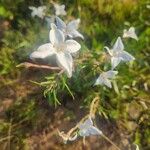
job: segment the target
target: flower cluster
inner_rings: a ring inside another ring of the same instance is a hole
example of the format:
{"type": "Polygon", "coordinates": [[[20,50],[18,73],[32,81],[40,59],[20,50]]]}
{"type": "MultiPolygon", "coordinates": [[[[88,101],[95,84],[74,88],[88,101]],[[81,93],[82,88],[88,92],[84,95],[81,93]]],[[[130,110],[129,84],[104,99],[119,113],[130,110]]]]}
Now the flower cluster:
{"type": "MultiPolygon", "coordinates": [[[[50,23],[51,29],[49,33],[49,38],[50,42],[42,45],[35,51],[30,55],[30,59],[34,61],[34,60],[39,59],[52,59],[52,57],[54,58],[58,66],[64,70],[69,78],[72,77],[73,67],[73,59],[72,55],[77,53],[80,49],[81,47],[79,43],[71,39],[73,38],[78,37],[84,38],[82,34],[77,31],[80,21],[80,19],[73,20],[66,25],[64,21],[57,16],[60,15],[66,15],[65,6],[66,5],[62,5],[54,4],[55,12],[56,16],[54,17],[56,23],[50,23]],[[67,38],[72,38],[70,39],[67,38]]],[[[46,9],[45,6],[42,6],[37,8],[33,7],[28,7],[33,10],[31,14],[34,17],[36,15],[41,18],[43,18],[45,9],[46,9]]]]}
{"type": "MultiPolygon", "coordinates": [[[[37,59],[55,59],[56,62],[59,67],[66,73],[69,78],[72,77],[73,71],[74,71],[73,58],[72,56],[78,52],[81,48],[81,45],[76,41],[71,38],[73,38],[80,37],[78,38],[84,39],[83,35],[78,31],[80,20],[79,18],[71,21],[70,22],[66,24],[60,17],[57,16],[61,15],[65,15],[67,14],[65,10],[65,5],[59,5],[55,3],[53,3],[55,10],[55,14],[50,21],[48,16],[46,16],[45,10],[46,12],[46,8],[45,6],[41,6],[37,8],[33,7],[29,7],[32,11],[31,15],[33,16],[31,17],[37,16],[42,19],[45,18],[48,23],[49,23],[51,28],[49,32],[49,43],[46,43],[40,46],[37,50],[30,54],[30,59],[34,61],[37,59]]],[[[107,71],[101,73],[97,79],[94,85],[105,85],[110,88],[112,88],[111,79],[113,79],[118,73],[119,72],[115,70],[118,65],[122,62],[126,62],[133,61],[135,58],[130,54],[126,51],[124,49],[124,45],[122,41],[121,37],[118,37],[113,47],[111,48],[105,46],[106,52],[109,56],[111,63],[111,69],[107,71]]],[[[76,140],[78,136],[84,137],[92,135],[100,135],[107,139],[108,140],[104,135],[101,130],[94,126],[92,119],[94,118],[96,110],[95,103],[95,99],[92,106],[92,104],[91,103],[90,114],[88,115],[71,130],[66,134],[63,132],[59,132],[59,134],[63,139],[65,143],[68,141],[72,141],[76,140]]],[[[123,38],[132,38],[136,40],[138,40],[134,27],[130,27],[127,31],[126,28],[123,33],[123,38]]]]}
{"type": "MultiPolygon", "coordinates": [[[[112,49],[111,49],[106,46],[104,47],[107,51],[110,57],[111,63],[111,70],[110,70],[106,72],[101,73],[97,80],[96,79],[95,85],[105,85],[110,88],[112,87],[111,83],[109,79],[111,79],[115,77],[118,73],[118,71],[114,71],[114,69],[118,66],[121,61],[126,62],[128,62],[134,60],[135,58],[130,54],[126,51],[124,50],[124,46],[122,41],[120,36],[119,38],[118,36],[117,40],[114,45],[112,49]]],[[[137,40],[138,39],[136,35],[133,27],[131,27],[128,31],[124,30],[123,37],[125,37],[125,38],[129,37],[133,38],[137,40]]]]}
{"type": "Polygon", "coordinates": [[[67,141],[72,141],[76,140],[78,136],[80,136],[84,138],[91,135],[103,135],[102,131],[98,129],[98,128],[94,126],[92,118],[95,118],[95,114],[98,108],[99,104],[99,98],[95,97],[97,98],[93,99],[92,104],[91,102],[90,110],[89,114],[84,117],[79,123],[66,134],[62,131],[58,131],[59,135],[63,138],[64,142],[67,143],[67,141]]]}

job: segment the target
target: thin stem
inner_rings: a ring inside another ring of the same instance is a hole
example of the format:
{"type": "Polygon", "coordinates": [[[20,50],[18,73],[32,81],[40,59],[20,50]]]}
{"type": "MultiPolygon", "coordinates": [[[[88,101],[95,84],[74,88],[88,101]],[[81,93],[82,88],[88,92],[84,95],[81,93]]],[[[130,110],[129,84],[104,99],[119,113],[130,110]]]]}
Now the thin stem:
{"type": "Polygon", "coordinates": [[[1,142],[2,142],[13,137],[14,136],[6,136],[8,137],[1,138],[0,141],[1,142]]]}
{"type": "Polygon", "coordinates": [[[115,143],[111,141],[108,137],[103,134],[100,135],[105,139],[115,147],[116,147],[117,150],[121,150],[115,143]]]}

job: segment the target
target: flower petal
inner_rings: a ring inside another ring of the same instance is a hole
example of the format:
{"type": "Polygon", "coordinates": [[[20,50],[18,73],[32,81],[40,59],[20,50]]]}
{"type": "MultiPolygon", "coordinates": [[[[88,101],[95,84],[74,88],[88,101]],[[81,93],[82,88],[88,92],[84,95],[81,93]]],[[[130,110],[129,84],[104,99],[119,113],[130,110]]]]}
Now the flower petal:
{"type": "Polygon", "coordinates": [[[110,88],[112,88],[111,81],[107,79],[103,80],[104,85],[105,85],[110,88]]]}
{"type": "Polygon", "coordinates": [[[51,28],[49,35],[50,41],[53,45],[59,45],[59,44],[64,42],[65,38],[63,32],[61,30],[57,29],[56,25],[52,23],[51,26],[52,30],[51,28]]]}
{"type": "Polygon", "coordinates": [[[96,81],[94,85],[102,85],[103,84],[103,80],[101,79],[104,79],[100,77],[102,76],[99,76],[96,81]]]}
{"type": "Polygon", "coordinates": [[[47,43],[42,45],[37,49],[37,50],[30,54],[30,59],[33,59],[31,60],[36,59],[43,59],[54,54],[55,54],[55,50],[52,45],[53,44],[47,43]]]}
{"type": "Polygon", "coordinates": [[[112,70],[121,62],[122,58],[120,57],[111,57],[111,62],[112,70]]]}
{"type": "Polygon", "coordinates": [[[73,60],[71,54],[63,52],[59,52],[57,53],[56,54],[56,58],[58,66],[65,70],[67,74],[68,77],[70,78],[72,76],[73,64],[73,60]]]}
{"type": "Polygon", "coordinates": [[[110,78],[111,80],[117,73],[118,75],[118,71],[108,70],[110,71],[105,72],[105,74],[106,78],[110,78]]]}
{"type": "Polygon", "coordinates": [[[81,130],[79,130],[79,135],[83,137],[89,136],[92,135],[101,135],[102,133],[100,130],[93,126],[90,126],[89,128],[81,130]]]}
{"type": "Polygon", "coordinates": [[[80,130],[88,127],[93,125],[93,122],[91,118],[87,118],[89,119],[86,119],[83,123],[79,125],[79,128],[80,130]]]}
{"type": "Polygon", "coordinates": [[[59,5],[55,3],[54,5],[55,9],[55,13],[57,16],[60,15],[66,15],[65,6],[66,5],[59,5]]]}
{"type": "Polygon", "coordinates": [[[67,45],[66,50],[67,51],[70,53],[75,53],[80,50],[81,46],[79,43],[74,40],[67,40],[66,43],[66,47],[67,45]]]}
{"type": "Polygon", "coordinates": [[[80,38],[84,39],[84,36],[76,30],[71,30],[73,31],[68,31],[68,33],[67,33],[70,38],[80,37],[80,38]]]}
{"type": "Polygon", "coordinates": [[[122,51],[124,48],[124,46],[120,37],[118,37],[117,40],[114,45],[113,48],[114,51],[122,51]]]}
{"type": "Polygon", "coordinates": [[[70,21],[67,25],[67,29],[70,30],[74,30],[78,29],[80,21],[80,19],[78,19],[70,21]]]}
{"type": "Polygon", "coordinates": [[[128,38],[129,37],[134,39],[138,41],[138,38],[135,32],[135,28],[134,27],[130,27],[128,31],[126,30],[124,30],[123,37],[124,38],[128,38]]]}
{"type": "Polygon", "coordinates": [[[122,60],[126,62],[131,61],[135,59],[132,55],[125,51],[122,51],[119,55],[122,59],[122,60]]]}
{"type": "Polygon", "coordinates": [[[103,134],[102,131],[97,128],[93,126],[91,126],[88,130],[89,134],[92,135],[99,135],[103,134]]]}
{"type": "Polygon", "coordinates": [[[62,30],[62,31],[66,29],[66,25],[64,21],[57,16],[56,17],[56,24],[58,29],[62,30]]]}

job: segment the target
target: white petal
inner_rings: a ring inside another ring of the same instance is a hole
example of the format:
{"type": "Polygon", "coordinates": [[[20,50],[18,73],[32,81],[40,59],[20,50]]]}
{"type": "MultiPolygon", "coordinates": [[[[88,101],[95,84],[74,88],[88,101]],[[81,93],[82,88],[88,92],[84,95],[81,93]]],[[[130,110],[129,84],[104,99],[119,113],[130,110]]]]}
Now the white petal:
{"type": "Polygon", "coordinates": [[[86,130],[88,129],[81,129],[83,130],[79,130],[79,135],[83,137],[88,136],[90,135],[88,131],[86,130]]]}
{"type": "Polygon", "coordinates": [[[93,125],[93,120],[92,122],[91,118],[87,118],[89,119],[86,119],[83,123],[79,125],[79,129],[84,129],[88,127],[93,125]]]}
{"type": "Polygon", "coordinates": [[[62,20],[57,16],[56,17],[56,24],[58,29],[62,30],[62,31],[66,29],[66,25],[64,21],[62,20]]]}
{"type": "Polygon", "coordinates": [[[102,85],[103,84],[103,80],[102,80],[101,76],[99,76],[96,81],[94,85],[102,85]]]}
{"type": "Polygon", "coordinates": [[[106,78],[103,82],[107,87],[112,88],[111,81],[107,79],[106,78]]]}
{"type": "Polygon", "coordinates": [[[132,39],[138,40],[138,38],[135,32],[135,28],[134,27],[130,27],[128,33],[129,31],[129,37],[134,38],[132,39]]]}
{"type": "Polygon", "coordinates": [[[38,10],[42,12],[46,10],[46,6],[40,6],[39,5],[38,10]]]}
{"type": "Polygon", "coordinates": [[[126,61],[131,61],[135,59],[132,55],[125,51],[122,51],[119,55],[122,59],[123,61],[128,62],[126,61]]]}
{"type": "Polygon", "coordinates": [[[58,45],[61,43],[63,43],[65,39],[63,32],[61,30],[57,29],[55,25],[53,24],[51,24],[51,28],[53,29],[50,30],[49,37],[52,44],[55,45],[55,44],[58,45]]]}
{"type": "Polygon", "coordinates": [[[53,30],[57,30],[57,26],[53,23],[51,23],[51,29],[53,30]]]}
{"type": "Polygon", "coordinates": [[[55,9],[55,13],[57,16],[60,15],[66,15],[65,6],[66,5],[62,5],[54,4],[55,9]]]}
{"type": "Polygon", "coordinates": [[[73,64],[73,60],[71,54],[62,52],[58,52],[56,55],[57,62],[58,66],[65,70],[66,72],[68,77],[70,78],[72,76],[73,64]]]}
{"type": "Polygon", "coordinates": [[[66,50],[70,53],[76,53],[78,50],[79,52],[79,50],[81,47],[81,45],[77,42],[74,40],[67,40],[66,43],[66,47],[67,45],[66,50]]]}
{"type": "Polygon", "coordinates": [[[135,28],[134,27],[130,27],[129,30],[130,33],[135,33],[135,28]]]}
{"type": "Polygon", "coordinates": [[[34,11],[32,13],[31,11],[31,16],[34,17],[38,14],[36,13],[38,12],[34,11]]]}
{"type": "Polygon", "coordinates": [[[47,43],[45,44],[40,46],[37,50],[32,53],[31,52],[30,59],[34,60],[32,59],[39,59],[37,58],[42,59],[43,59],[56,53],[55,52],[55,51],[52,45],[53,44],[47,43]]]}
{"type": "Polygon", "coordinates": [[[113,70],[121,61],[123,59],[120,57],[111,57],[111,64],[113,70]]]}
{"type": "Polygon", "coordinates": [[[80,21],[80,19],[78,19],[70,21],[67,25],[67,29],[70,30],[74,30],[78,29],[80,21]]]}
{"type": "Polygon", "coordinates": [[[118,37],[117,40],[114,45],[113,48],[114,51],[122,51],[124,48],[124,46],[120,37],[118,37]]]}
{"type": "Polygon", "coordinates": [[[37,9],[37,16],[41,18],[44,18],[45,14],[46,6],[39,6],[37,9]]]}
{"type": "Polygon", "coordinates": [[[100,130],[93,126],[89,126],[91,127],[85,129],[79,130],[79,135],[85,137],[85,136],[96,135],[101,135],[102,133],[100,130]]]}
{"type": "Polygon", "coordinates": [[[91,135],[101,135],[102,133],[102,131],[101,131],[95,127],[93,126],[91,126],[88,130],[88,131],[90,134],[91,135]]]}
{"type": "Polygon", "coordinates": [[[124,30],[123,38],[128,38],[128,37],[132,38],[136,40],[138,40],[138,38],[135,32],[135,28],[134,27],[130,27],[128,31],[126,30],[124,30]]]}
{"type": "Polygon", "coordinates": [[[33,11],[37,9],[37,8],[33,6],[29,6],[28,8],[33,11]]]}
{"type": "Polygon", "coordinates": [[[84,39],[84,36],[76,30],[71,30],[73,31],[68,31],[67,33],[70,38],[80,37],[80,38],[84,39]]]}
{"type": "Polygon", "coordinates": [[[117,73],[118,75],[118,71],[114,71],[110,70],[106,72],[105,73],[107,78],[113,78],[117,73]]]}

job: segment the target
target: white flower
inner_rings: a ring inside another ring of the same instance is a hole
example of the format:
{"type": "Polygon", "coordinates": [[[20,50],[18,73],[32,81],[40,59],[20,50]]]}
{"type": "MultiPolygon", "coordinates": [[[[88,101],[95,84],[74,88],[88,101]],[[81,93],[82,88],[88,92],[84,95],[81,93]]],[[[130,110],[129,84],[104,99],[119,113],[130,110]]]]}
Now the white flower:
{"type": "Polygon", "coordinates": [[[55,13],[57,16],[60,15],[66,15],[67,14],[65,10],[65,5],[59,5],[55,3],[54,2],[55,13]]]}
{"type": "Polygon", "coordinates": [[[136,40],[138,40],[138,38],[135,32],[135,28],[134,27],[130,27],[129,30],[127,30],[125,29],[123,33],[123,38],[132,38],[136,40]]]}
{"type": "Polygon", "coordinates": [[[146,5],[146,8],[150,9],[150,5],[146,5]]]}
{"type": "Polygon", "coordinates": [[[85,123],[82,123],[79,127],[79,135],[85,137],[85,136],[96,135],[101,135],[102,133],[103,132],[95,127],[94,126],[92,121],[91,118],[88,118],[88,119],[83,122],[85,123]]]}
{"type": "Polygon", "coordinates": [[[56,24],[58,28],[59,29],[63,31],[65,35],[70,37],[71,38],[79,37],[83,39],[84,39],[83,35],[77,31],[78,27],[79,27],[80,19],[73,20],[71,21],[66,25],[65,22],[58,17],[56,15],[56,24]]]}
{"type": "Polygon", "coordinates": [[[42,45],[34,52],[30,55],[30,58],[34,60],[35,59],[45,59],[50,56],[54,56],[53,55],[56,57],[56,61],[59,67],[60,67],[66,72],[68,77],[70,77],[72,76],[73,66],[73,59],[71,55],[72,53],[76,53],[81,47],[80,44],[73,40],[66,40],[65,42],[65,37],[62,31],[56,28],[58,27],[54,26],[56,25],[52,23],[51,25],[51,29],[49,35],[50,43],[45,43],[47,44],[42,45]]]}
{"type": "Polygon", "coordinates": [[[32,10],[31,16],[33,17],[37,16],[41,18],[42,20],[44,18],[45,14],[46,6],[41,6],[37,7],[29,6],[29,9],[32,10]]]}
{"type": "Polygon", "coordinates": [[[111,57],[111,61],[112,69],[113,69],[122,61],[126,62],[134,60],[135,58],[127,52],[125,51],[124,50],[124,46],[120,37],[118,37],[117,40],[112,49],[107,48],[109,47],[103,47],[107,50],[111,57]]]}
{"type": "Polygon", "coordinates": [[[111,81],[109,79],[115,78],[114,77],[117,73],[118,75],[118,71],[113,71],[112,70],[105,72],[101,73],[97,80],[96,81],[94,85],[105,85],[109,87],[110,88],[112,88],[111,81]]]}

